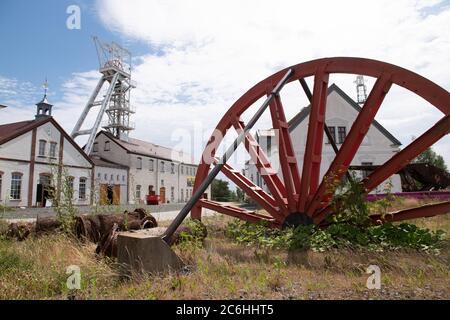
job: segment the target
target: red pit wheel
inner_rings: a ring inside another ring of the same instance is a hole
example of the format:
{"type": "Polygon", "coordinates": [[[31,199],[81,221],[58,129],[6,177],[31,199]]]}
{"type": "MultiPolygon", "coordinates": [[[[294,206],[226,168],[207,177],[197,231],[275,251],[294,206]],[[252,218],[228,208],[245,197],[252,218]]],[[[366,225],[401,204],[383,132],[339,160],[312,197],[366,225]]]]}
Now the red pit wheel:
{"type": "MultiPolygon", "coordinates": [[[[220,121],[215,130],[222,134],[211,136],[203,154],[195,180],[194,192],[201,187],[208,175],[211,163],[208,159],[214,159],[216,151],[227,131],[232,127],[240,133],[245,126],[240,117],[258,99],[277,91],[269,105],[273,128],[279,130],[279,154],[282,179],[278,176],[261,148],[249,132],[245,136],[245,146],[271,193],[266,192],[226,163],[220,170],[259,205],[267,211],[268,215],[262,215],[254,212],[204,199],[198,200],[191,212],[193,218],[200,219],[202,207],[251,222],[268,221],[271,226],[278,227],[288,224],[321,224],[327,216],[333,214],[330,203],[334,190],[329,188],[325,183],[329,177],[340,179],[346,174],[352,161],[385,97],[393,84],[400,86],[423,98],[443,113],[444,117],[423,134],[364,179],[363,184],[367,193],[397,172],[450,131],[450,96],[449,92],[419,75],[394,65],[369,59],[340,57],[315,60],[299,64],[278,72],[255,85],[233,104],[220,121]],[[364,75],[376,78],[376,82],[361,111],[354,122],[349,133],[322,180],[320,182],[320,168],[322,152],[328,81],[330,74],[347,74],[364,75]],[[302,172],[298,168],[280,95],[275,87],[289,71],[293,71],[286,83],[298,80],[312,102],[302,172]],[[312,96],[303,79],[314,75],[314,86],[312,96]]],[[[387,216],[389,221],[398,221],[422,217],[429,217],[450,212],[450,201],[399,211],[387,216]]],[[[381,219],[377,216],[373,219],[381,219]]]]}

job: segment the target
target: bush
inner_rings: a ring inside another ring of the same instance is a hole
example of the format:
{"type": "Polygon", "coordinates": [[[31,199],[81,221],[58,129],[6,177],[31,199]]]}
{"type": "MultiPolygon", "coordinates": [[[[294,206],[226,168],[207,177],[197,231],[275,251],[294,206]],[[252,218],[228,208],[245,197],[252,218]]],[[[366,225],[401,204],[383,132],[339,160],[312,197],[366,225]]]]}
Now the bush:
{"type": "Polygon", "coordinates": [[[192,246],[195,247],[202,247],[205,239],[207,236],[207,231],[206,227],[200,220],[194,219],[187,219],[183,225],[178,228],[173,237],[172,242],[179,245],[183,247],[187,246],[188,247],[192,246]]]}
{"type": "Polygon", "coordinates": [[[389,223],[377,226],[371,226],[364,228],[349,224],[334,224],[325,229],[320,229],[313,225],[307,226],[299,226],[294,229],[293,228],[282,230],[268,228],[263,224],[252,224],[239,221],[233,221],[227,225],[225,232],[226,236],[239,244],[254,245],[265,248],[296,250],[312,250],[318,252],[323,252],[335,248],[341,248],[364,249],[372,251],[395,250],[405,248],[409,248],[429,252],[438,252],[445,238],[445,232],[439,230],[435,232],[425,229],[420,228],[413,224],[403,223],[398,225],[389,223]]]}

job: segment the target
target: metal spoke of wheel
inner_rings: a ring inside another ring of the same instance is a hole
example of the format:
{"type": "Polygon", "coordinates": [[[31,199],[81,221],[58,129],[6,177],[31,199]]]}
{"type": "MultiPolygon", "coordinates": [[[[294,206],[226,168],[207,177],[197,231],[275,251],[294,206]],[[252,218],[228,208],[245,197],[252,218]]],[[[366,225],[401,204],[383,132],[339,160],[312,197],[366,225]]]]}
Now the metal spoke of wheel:
{"type": "Polygon", "coordinates": [[[389,74],[383,74],[376,82],[366,102],[353,124],[349,133],[335,158],[331,164],[310,204],[307,209],[307,213],[311,216],[316,209],[325,205],[329,202],[336,189],[337,185],[334,181],[341,181],[344,174],[348,172],[348,168],[368,131],[382,103],[392,84],[389,74]]]}
{"type": "Polygon", "coordinates": [[[270,109],[273,127],[278,133],[278,149],[280,164],[288,202],[288,207],[291,212],[296,209],[298,200],[298,192],[300,188],[300,178],[296,159],[289,133],[289,130],[281,100],[278,94],[272,101],[270,105],[270,109]]]}
{"type": "MultiPolygon", "coordinates": [[[[323,224],[325,219],[334,212],[329,202],[334,190],[327,190],[327,181],[330,177],[341,178],[346,174],[355,155],[370,127],[381,104],[391,85],[395,84],[422,98],[444,114],[442,119],[412,143],[400,151],[370,174],[363,182],[367,193],[381,184],[450,131],[450,93],[431,81],[413,72],[391,64],[369,59],[337,57],[314,60],[302,63],[280,71],[259,82],[238,99],[225,113],[215,130],[219,135],[211,137],[206,146],[197,173],[194,186],[194,192],[197,198],[182,210],[183,216],[190,207],[192,218],[201,218],[201,208],[207,208],[248,221],[269,221],[273,227],[287,225],[292,222],[302,224],[308,223],[323,224]],[[373,89],[340,148],[331,143],[336,155],[323,179],[320,181],[320,171],[324,133],[330,141],[334,141],[326,125],[325,120],[329,76],[333,74],[345,74],[364,75],[377,79],[373,89]],[[309,122],[301,176],[298,171],[293,144],[279,94],[282,87],[291,81],[299,81],[310,101],[309,122]],[[281,172],[277,175],[263,150],[248,131],[254,125],[255,117],[246,125],[239,118],[260,99],[265,97],[275,83],[279,84],[270,93],[262,107],[270,106],[273,128],[279,131],[278,149],[280,153],[280,162],[281,172]],[[255,212],[216,203],[200,198],[211,179],[211,173],[216,173],[221,171],[230,176],[232,180],[246,190],[248,195],[272,216],[259,215],[255,212]],[[258,189],[254,184],[250,184],[248,178],[223,163],[212,168],[208,158],[214,158],[225,134],[233,126],[238,133],[239,138],[229,151],[234,152],[240,142],[245,142],[245,147],[267,187],[266,191],[258,189]],[[312,94],[303,79],[314,76],[314,86],[312,94]]],[[[447,209],[448,203],[405,210],[394,214],[395,219],[407,219],[431,215],[433,211],[441,213],[447,209]]]]}
{"type": "MultiPolygon", "coordinates": [[[[283,183],[278,176],[276,171],[273,168],[267,156],[262,148],[249,132],[247,133],[245,139],[244,144],[255,166],[265,183],[269,191],[278,204],[279,209],[283,215],[287,215],[288,213],[287,207],[284,199],[286,198],[286,190],[283,183]]],[[[238,134],[243,131],[245,125],[243,121],[234,120],[233,124],[238,134]]]]}
{"type": "Polygon", "coordinates": [[[324,124],[325,118],[327,96],[329,75],[325,71],[325,66],[321,66],[315,74],[313,95],[312,99],[311,110],[309,116],[309,121],[306,146],[304,157],[302,174],[301,189],[298,210],[299,212],[304,213],[311,193],[315,192],[319,182],[321,158],[323,141],[324,124]]]}

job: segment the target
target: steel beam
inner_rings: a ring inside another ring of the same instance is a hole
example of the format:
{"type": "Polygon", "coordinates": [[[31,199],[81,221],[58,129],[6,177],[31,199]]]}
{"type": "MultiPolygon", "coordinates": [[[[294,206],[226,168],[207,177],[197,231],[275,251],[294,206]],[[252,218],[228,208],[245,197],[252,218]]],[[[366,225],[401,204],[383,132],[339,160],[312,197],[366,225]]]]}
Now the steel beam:
{"type": "Polygon", "coordinates": [[[330,186],[330,181],[340,181],[348,169],[354,157],[369,129],[380,107],[392,84],[390,78],[390,74],[383,74],[376,82],[367,100],[362,109],[359,113],[352,126],[350,131],[335,158],[331,164],[311,202],[307,208],[308,215],[312,216],[316,210],[329,202],[336,189],[337,185],[331,184],[330,186]]]}
{"type": "Polygon", "coordinates": [[[298,211],[304,213],[311,194],[316,191],[319,181],[321,157],[323,141],[323,137],[325,117],[329,76],[324,70],[327,65],[322,65],[316,72],[315,77],[313,95],[313,99],[309,116],[309,121],[306,146],[303,165],[300,198],[299,200],[298,211]]]}
{"type": "Polygon", "coordinates": [[[241,143],[244,141],[247,134],[253,127],[267,108],[271,102],[278,94],[293,74],[293,70],[289,69],[271,93],[266,99],[262,105],[248,123],[244,130],[239,135],[231,146],[227,150],[221,159],[221,162],[215,165],[208,175],[205,180],[203,180],[199,188],[195,190],[194,194],[167,229],[163,237],[166,242],[169,242],[174,233],[192,209],[201,198],[208,187],[241,143]]]}

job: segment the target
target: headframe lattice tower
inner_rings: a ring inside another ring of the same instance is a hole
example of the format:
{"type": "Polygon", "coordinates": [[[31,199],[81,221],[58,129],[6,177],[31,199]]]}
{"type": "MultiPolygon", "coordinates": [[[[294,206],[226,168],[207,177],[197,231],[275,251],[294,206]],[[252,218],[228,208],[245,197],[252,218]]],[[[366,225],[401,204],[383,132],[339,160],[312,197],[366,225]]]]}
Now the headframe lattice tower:
{"type": "Polygon", "coordinates": [[[356,84],[357,96],[357,103],[363,106],[367,99],[367,87],[365,83],[366,82],[363,75],[357,75],[356,80],[353,82],[356,84]]]}
{"type": "Polygon", "coordinates": [[[88,135],[89,137],[84,149],[87,154],[91,154],[96,134],[100,126],[111,133],[119,139],[127,141],[129,136],[129,132],[134,129],[134,123],[130,122],[130,117],[135,111],[130,104],[130,90],[135,87],[131,79],[131,54],[129,51],[115,43],[105,43],[94,37],[94,42],[96,46],[99,62],[99,70],[102,75],[97,84],[71,134],[72,139],[82,135],[88,135]],[[93,125],[90,129],[81,129],[87,117],[93,108],[100,106],[93,125]],[[101,124],[103,116],[106,112],[108,120],[101,124]],[[107,92],[102,96],[99,94],[104,86],[107,92]]]}

